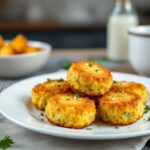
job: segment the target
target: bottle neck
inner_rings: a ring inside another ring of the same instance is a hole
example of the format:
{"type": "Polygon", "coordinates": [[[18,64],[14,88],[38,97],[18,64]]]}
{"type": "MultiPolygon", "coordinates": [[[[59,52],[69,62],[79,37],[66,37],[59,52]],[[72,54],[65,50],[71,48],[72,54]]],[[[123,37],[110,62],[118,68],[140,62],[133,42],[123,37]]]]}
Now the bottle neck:
{"type": "Polygon", "coordinates": [[[117,0],[115,5],[117,6],[115,7],[120,7],[128,9],[130,8],[131,9],[133,7],[131,1],[129,0],[117,0]]]}
{"type": "Polygon", "coordinates": [[[136,14],[136,13],[132,5],[131,0],[116,0],[115,7],[113,13],[113,15],[117,15],[122,14],[131,15],[136,14]]]}
{"type": "Polygon", "coordinates": [[[131,3],[131,0],[116,0],[116,3],[124,4],[129,3],[131,3]]]}

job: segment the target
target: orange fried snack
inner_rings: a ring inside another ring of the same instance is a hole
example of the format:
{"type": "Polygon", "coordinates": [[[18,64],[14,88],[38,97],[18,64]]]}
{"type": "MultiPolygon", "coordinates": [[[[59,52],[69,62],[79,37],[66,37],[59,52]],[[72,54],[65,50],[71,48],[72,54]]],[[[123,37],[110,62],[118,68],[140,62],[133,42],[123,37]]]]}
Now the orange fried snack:
{"type": "Polygon", "coordinates": [[[20,53],[18,54],[23,53],[24,53],[24,52],[27,47],[28,43],[27,44],[28,39],[23,35],[21,34],[19,34],[13,39],[12,40],[10,43],[13,48],[14,48],[16,54],[17,52],[17,54],[20,53]]]}
{"type": "Polygon", "coordinates": [[[28,46],[25,50],[24,53],[30,53],[37,52],[41,50],[41,48],[37,47],[28,46]]]}
{"type": "Polygon", "coordinates": [[[0,49],[4,44],[4,40],[2,36],[0,34],[0,49]]]}
{"type": "Polygon", "coordinates": [[[5,56],[14,55],[15,54],[14,50],[10,44],[5,44],[0,50],[0,56],[5,56]]]}

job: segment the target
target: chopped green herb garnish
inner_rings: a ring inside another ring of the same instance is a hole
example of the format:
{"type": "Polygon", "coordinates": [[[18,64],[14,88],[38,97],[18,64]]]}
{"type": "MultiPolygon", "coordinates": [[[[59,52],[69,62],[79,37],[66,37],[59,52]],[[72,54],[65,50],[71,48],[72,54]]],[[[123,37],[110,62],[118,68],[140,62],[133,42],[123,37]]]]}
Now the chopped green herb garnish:
{"type": "Polygon", "coordinates": [[[77,93],[73,95],[74,100],[75,99],[80,97],[80,95],[81,94],[77,93]]]}
{"type": "Polygon", "coordinates": [[[101,61],[108,60],[106,56],[100,56],[98,59],[101,61]]]}
{"type": "Polygon", "coordinates": [[[114,92],[116,93],[121,92],[120,89],[115,89],[114,92]]]}
{"type": "Polygon", "coordinates": [[[100,72],[100,70],[99,69],[95,69],[96,72],[100,72]]]}
{"type": "Polygon", "coordinates": [[[126,112],[124,112],[124,114],[126,117],[130,117],[130,113],[126,112]]]}
{"type": "Polygon", "coordinates": [[[41,111],[40,116],[44,116],[44,113],[42,112],[41,111]]]}
{"type": "Polygon", "coordinates": [[[13,140],[7,135],[6,135],[0,138],[0,149],[4,149],[4,150],[11,147],[12,145],[13,144],[14,144],[13,140]]]}
{"type": "Polygon", "coordinates": [[[118,129],[119,127],[120,126],[115,126],[115,129],[118,129]]]}
{"type": "Polygon", "coordinates": [[[92,64],[90,62],[89,67],[92,67],[92,64]]]}
{"type": "Polygon", "coordinates": [[[92,130],[92,128],[86,128],[86,130],[92,130]]]}
{"type": "Polygon", "coordinates": [[[65,80],[61,78],[61,79],[58,80],[58,82],[63,82],[65,80]]]}
{"type": "Polygon", "coordinates": [[[108,60],[106,56],[94,57],[96,56],[89,56],[85,59],[88,61],[101,61],[108,60]]]}
{"type": "Polygon", "coordinates": [[[44,114],[42,111],[38,116],[41,121],[45,120],[43,119],[44,115],[44,114]]]}
{"type": "Polygon", "coordinates": [[[144,109],[144,112],[145,114],[149,112],[150,110],[150,106],[146,105],[144,109]]]}
{"type": "Polygon", "coordinates": [[[148,117],[147,121],[150,121],[150,117],[148,117]]]}
{"type": "Polygon", "coordinates": [[[117,81],[115,80],[113,80],[113,83],[117,83],[117,81]]]}
{"type": "Polygon", "coordinates": [[[71,63],[72,62],[68,61],[64,63],[62,67],[64,69],[68,70],[70,68],[71,64],[71,63]]]}
{"type": "Polygon", "coordinates": [[[50,77],[49,79],[48,77],[47,82],[50,83],[51,81],[50,77]]]}
{"type": "Polygon", "coordinates": [[[88,61],[96,61],[96,58],[92,56],[89,56],[85,59],[88,61]]]}
{"type": "Polygon", "coordinates": [[[108,60],[106,56],[95,57],[93,56],[89,56],[85,59],[88,61],[101,61],[108,60]]]}
{"type": "Polygon", "coordinates": [[[144,110],[144,114],[148,113],[148,111],[144,110]]]}

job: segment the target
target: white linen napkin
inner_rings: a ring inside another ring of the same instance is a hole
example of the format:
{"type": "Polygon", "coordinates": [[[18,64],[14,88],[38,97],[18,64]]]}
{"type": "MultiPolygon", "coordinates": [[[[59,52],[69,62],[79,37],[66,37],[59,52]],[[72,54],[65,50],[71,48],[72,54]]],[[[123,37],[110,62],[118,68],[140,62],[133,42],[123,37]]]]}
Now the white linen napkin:
{"type": "Polygon", "coordinates": [[[80,140],[68,139],[56,137],[51,136],[38,133],[28,130],[13,123],[1,116],[1,113],[0,115],[0,136],[4,135],[8,135],[13,139],[14,143],[10,150],[140,150],[143,148],[150,136],[146,136],[142,137],[129,139],[119,140],[97,140],[93,141],[87,140],[80,140]]]}

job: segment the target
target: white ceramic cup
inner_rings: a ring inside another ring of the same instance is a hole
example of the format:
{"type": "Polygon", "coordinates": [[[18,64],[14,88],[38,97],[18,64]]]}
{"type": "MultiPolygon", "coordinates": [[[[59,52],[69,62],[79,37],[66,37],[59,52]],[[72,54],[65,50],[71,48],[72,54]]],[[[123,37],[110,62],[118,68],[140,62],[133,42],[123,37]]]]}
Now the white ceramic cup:
{"type": "Polygon", "coordinates": [[[128,33],[129,37],[129,60],[131,64],[131,65],[135,70],[136,71],[141,75],[150,76],[150,25],[144,25],[146,26],[142,26],[134,27],[130,28],[128,33]]]}

